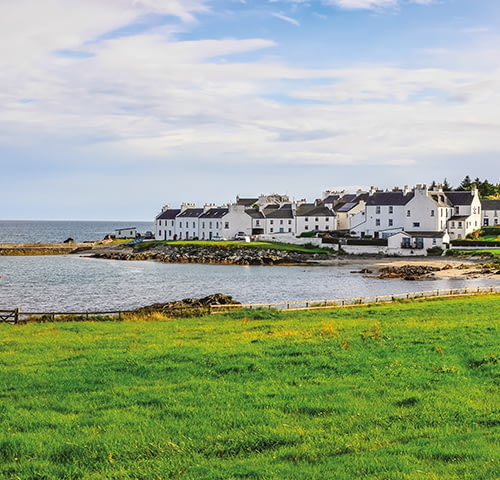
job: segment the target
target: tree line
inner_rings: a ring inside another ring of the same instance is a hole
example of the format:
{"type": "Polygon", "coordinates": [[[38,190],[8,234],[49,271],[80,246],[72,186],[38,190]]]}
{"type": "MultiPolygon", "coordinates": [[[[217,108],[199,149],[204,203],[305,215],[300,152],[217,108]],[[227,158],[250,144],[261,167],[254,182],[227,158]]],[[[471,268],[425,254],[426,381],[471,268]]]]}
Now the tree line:
{"type": "Polygon", "coordinates": [[[470,176],[466,175],[460,184],[455,188],[451,185],[446,178],[439,184],[433,180],[430,186],[431,191],[439,185],[441,185],[444,191],[470,191],[475,186],[478,190],[479,195],[481,198],[492,197],[496,197],[500,196],[500,183],[495,184],[490,182],[486,179],[482,180],[477,176],[473,181],[470,176]]]}

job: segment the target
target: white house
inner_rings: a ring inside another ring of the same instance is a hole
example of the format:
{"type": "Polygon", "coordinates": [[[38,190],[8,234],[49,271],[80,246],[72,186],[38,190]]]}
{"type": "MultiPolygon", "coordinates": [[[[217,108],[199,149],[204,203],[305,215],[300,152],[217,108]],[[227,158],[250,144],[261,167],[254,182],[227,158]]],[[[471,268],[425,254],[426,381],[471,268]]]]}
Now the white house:
{"type": "Polygon", "coordinates": [[[481,222],[482,226],[500,226],[500,200],[481,199],[481,214],[482,220],[481,222]]]}
{"type": "Polygon", "coordinates": [[[415,232],[401,231],[392,235],[387,239],[388,245],[387,253],[390,254],[409,256],[407,255],[427,255],[427,249],[435,247],[439,247],[445,250],[450,242],[450,237],[447,232],[438,232],[434,231],[428,232],[423,231],[415,232]]]}
{"type": "Polygon", "coordinates": [[[177,235],[175,227],[175,223],[176,216],[182,211],[179,209],[172,209],[168,206],[164,206],[160,214],[156,217],[155,222],[155,240],[173,240],[177,238],[177,235]]]}
{"type": "Polygon", "coordinates": [[[308,204],[303,204],[297,208],[296,215],[296,231],[297,235],[310,231],[333,231],[337,229],[336,214],[334,210],[326,206],[319,206],[308,204]]]}
{"type": "Polygon", "coordinates": [[[137,228],[135,227],[129,227],[125,228],[117,229],[115,231],[115,238],[121,239],[132,238],[136,238],[137,236],[137,228]]]}
{"type": "Polygon", "coordinates": [[[223,217],[227,214],[228,210],[227,208],[207,208],[199,217],[199,234],[198,236],[200,240],[211,240],[214,238],[223,238],[223,217]]]}
{"type": "Polygon", "coordinates": [[[286,204],[280,207],[278,206],[269,206],[264,209],[265,231],[264,233],[269,234],[285,233],[292,234],[296,234],[295,225],[294,211],[291,204],[286,204]],[[279,207],[277,208],[270,208],[272,207],[279,207]]]}
{"type": "Polygon", "coordinates": [[[242,233],[248,236],[252,235],[252,218],[248,213],[248,211],[244,205],[230,204],[228,207],[226,212],[222,219],[223,224],[222,237],[229,239],[234,238],[237,234],[242,233]]]}
{"type": "Polygon", "coordinates": [[[445,192],[446,196],[452,205],[453,211],[452,216],[448,218],[447,227],[451,240],[456,239],[465,238],[470,233],[481,228],[481,201],[479,197],[477,188],[473,187],[472,191],[467,191],[445,192]]]}
{"type": "Polygon", "coordinates": [[[347,194],[340,198],[339,202],[332,206],[332,207],[336,214],[337,230],[351,231],[353,226],[354,217],[365,210],[367,194],[360,192],[356,194],[347,194]]]}
{"type": "Polygon", "coordinates": [[[435,190],[429,191],[426,185],[417,185],[413,190],[413,196],[405,207],[406,213],[404,217],[403,230],[408,231],[436,232],[445,231],[447,220],[452,213],[452,206],[448,198],[442,190],[435,190]]]}
{"type": "Polygon", "coordinates": [[[386,238],[404,229],[407,222],[408,210],[407,205],[415,194],[406,187],[402,190],[381,192],[376,190],[372,187],[366,200],[364,215],[360,212],[352,217],[353,223],[351,230],[362,237],[368,235],[377,238],[381,237],[386,238]]]}
{"type": "Polygon", "coordinates": [[[192,204],[185,203],[181,205],[181,212],[175,217],[175,227],[176,235],[175,239],[182,240],[191,240],[199,237],[199,217],[206,211],[202,208],[197,208],[192,204]]]}

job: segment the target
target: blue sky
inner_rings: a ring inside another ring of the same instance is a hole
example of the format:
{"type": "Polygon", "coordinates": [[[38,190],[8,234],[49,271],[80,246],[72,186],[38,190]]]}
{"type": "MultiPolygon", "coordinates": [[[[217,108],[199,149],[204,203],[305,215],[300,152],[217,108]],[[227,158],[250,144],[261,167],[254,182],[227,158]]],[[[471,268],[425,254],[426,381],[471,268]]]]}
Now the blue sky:
{"type": "Polygon", "coordinates": [[[151,220],[164,204],[179,205],[182,201],[228,203],[237,196],[277,192],[300,198],[316,199],[326,189],[378,186],[382,188],[446,179],[457,185],[466,174],[499,182],[500,135],[500,3],[496,0],[102,0],[7,0],[0,3],[0,97],[1,219],[78,219],[151,220]]]}

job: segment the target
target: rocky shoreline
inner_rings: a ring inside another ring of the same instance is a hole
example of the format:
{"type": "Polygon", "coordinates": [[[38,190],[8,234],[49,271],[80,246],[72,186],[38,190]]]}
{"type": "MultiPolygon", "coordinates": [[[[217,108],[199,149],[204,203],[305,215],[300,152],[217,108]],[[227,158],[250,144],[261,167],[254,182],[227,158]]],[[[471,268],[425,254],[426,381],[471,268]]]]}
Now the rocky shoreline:
{"type": "Polygon", "coordinates": [[[190,245],[170,245],[157,245],[147,250],[137,251],[130,247],[107,249],[97,252],[93,251],[89,252],[93,258],[100,258],[118,260],[151,260],[169,263],[211,263],[229,265],[306,265],[318,263],[327,259],[336,258],[330,253],[301,252],[273,249],[230,246],[226,247],[190,245]]]}

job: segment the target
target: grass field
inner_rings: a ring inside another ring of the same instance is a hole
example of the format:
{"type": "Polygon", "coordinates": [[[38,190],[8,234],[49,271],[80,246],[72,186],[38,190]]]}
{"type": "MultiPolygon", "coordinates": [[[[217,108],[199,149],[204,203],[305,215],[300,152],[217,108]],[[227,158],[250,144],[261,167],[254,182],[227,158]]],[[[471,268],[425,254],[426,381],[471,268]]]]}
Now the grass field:
{"type": "Polygon", "coordinates": [[[445,255],[452,256],[480,256],[480,255],[491,258],[500,259],[500,249],[495,249],[479,248],[477,249],[469,249],[465,250],[455,249],[447,250],[445,255]]]}
{"type": "Polygon", "coordinates": [[[498,318],[500,295],[416,302],[311,312],[242,311],[202,318],[158,321],[0,325],[0,478],[17,480],[106,479],[149,480],[172,479],[282,479],[286,480],[357,479],[402,480],[457,479],[492,480],[498,478],[498,318]]]}
{"type": "Polygon", "coordinates": [[[186,246],[191,245],[205,247],[243,248],[250,248],[267,249],[314,253],[325,254],[333,250],[326,248],[315,247],[311,245],[295,245],[286,243],[274,242],[253,242],[231,241],[214,241],[192,240],[188,240],[186,241],[151,241],[140,243],[135,246],[136,250],[141,250],[151,248],[157,245],[173,245],[186,246]]]}

